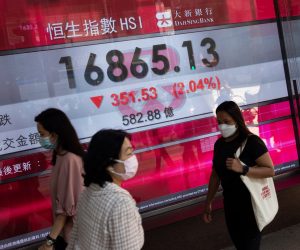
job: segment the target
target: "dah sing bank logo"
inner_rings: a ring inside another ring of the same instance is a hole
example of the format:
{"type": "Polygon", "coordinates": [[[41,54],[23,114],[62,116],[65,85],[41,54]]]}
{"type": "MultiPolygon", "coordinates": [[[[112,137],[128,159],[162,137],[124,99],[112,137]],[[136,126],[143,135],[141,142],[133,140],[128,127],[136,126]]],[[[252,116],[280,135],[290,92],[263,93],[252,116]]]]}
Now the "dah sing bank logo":
{"type": "Polygon", "coordinates": [[[192,26],[200,26],[209,24],[215,22],[214,17],[214,9],[210,7],[206,7],[202,8],[198,7],[199,8],[183,9],[178,9],[174,10],[168,9],[156,13],[157,25],[160,28],[169,28],[173,26],[177,27],[192,26]]]}
{"type": "Polygon", "coordinates": [[[173,26],[172,17],[172,15],[171,10],[167,10],[163,12],[158,12],[156,13],[157,25],[160,28],[167,28],[173,26]]]}

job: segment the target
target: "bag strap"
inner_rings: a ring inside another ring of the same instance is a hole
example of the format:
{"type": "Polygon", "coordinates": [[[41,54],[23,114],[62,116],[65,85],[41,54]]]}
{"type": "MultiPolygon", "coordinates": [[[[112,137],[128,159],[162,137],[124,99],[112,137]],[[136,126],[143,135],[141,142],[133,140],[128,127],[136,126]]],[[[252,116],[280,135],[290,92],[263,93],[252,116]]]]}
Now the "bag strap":
{"type": "Polygon", "coordinates": [[[237,150],[235,153],[235,158],[238,159],[240,155],[243,151],[246,145],[248,138],[248,136],[237,150]]]}

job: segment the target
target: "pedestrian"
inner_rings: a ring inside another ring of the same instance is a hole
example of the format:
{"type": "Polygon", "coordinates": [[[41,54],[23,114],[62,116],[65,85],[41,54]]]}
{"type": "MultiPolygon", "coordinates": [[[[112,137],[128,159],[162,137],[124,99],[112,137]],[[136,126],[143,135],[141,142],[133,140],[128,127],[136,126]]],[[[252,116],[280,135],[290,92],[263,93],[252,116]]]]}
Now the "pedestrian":
{"type": "Polygon", "coordinates": [[[129,134],[121,130],[106,129],[108,130],[101,130],[93,136],[89,145],[87,153],[84,160],[84,184],[86,188],[81,197],[78,206],[76,222],[72,231],[70,243],[67,249],[72,249],[91,250],[96,249],[105,250],[109,249],[132,250],[140,250],[144,242],[144,234],[141,222],[141,218],[135,202],[129,192],[121,187],[122,182],[135,176],[138,168],[138,162],[131,143],[129,134]]]}
{"type": "Polygon", "coordinates": [[[274,166],[264,142],[257,136],[250,132],[245,123],[241,112],[237,104],[232,101],[225,101],[218,106],[216,110],[217,120],[222,137],[217,140],[214,146],[213,167],[210,179],[203,218],[206,223],[211,222],[212,201],[221,183],[223,191],[223,199],[226,224],[231,238],[235,246],[239,250],[258,250],[260,246],[261,234],[256,222],[254,212],[252,206],[250,193],[242,181],[239,175],[245,175],[255,178],[264,178],[274,176],[274,166]],[[248,139],[244,149],[240,156],[241,161],[247,165],[244,165],[239,160],[234,157],[235,153],[247,137],[248,139]]]}
{"type": "Polygon", "coordinates": [[[51,176],[50,192],[52,201],[53,223],[49,234],[46,238],[46,242],[41,246],[40,245],[39,250],[60,249],[65,249],[68,242],[70,234],[73,224],[78,200],[80,194],[83,190],[83,159],[84,151],[79,141],[77,134],[70,121],[64,112],[58,109],[50,108],[45,110],[35,117],[35,122],[37,122],[37,129],[40,135],[40,142],[41,146],[52,151],[52,162],[53,166],[51,176]]]}

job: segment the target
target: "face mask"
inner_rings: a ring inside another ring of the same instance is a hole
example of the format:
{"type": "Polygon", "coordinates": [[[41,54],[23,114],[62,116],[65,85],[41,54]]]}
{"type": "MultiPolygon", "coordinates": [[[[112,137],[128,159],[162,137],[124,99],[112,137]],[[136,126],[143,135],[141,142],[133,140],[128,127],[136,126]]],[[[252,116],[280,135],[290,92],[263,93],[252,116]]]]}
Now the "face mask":
{"type": "Polygon", "coordinates": [[[119,160],[115,160],[116,162],[123,163],[125,168],[125,173],[118,173],[110,169],[110,171],[116,175],[120,176],[123,180],[127,180],[134,177],[136,174],[138,167],[138,161],[136,155],[131,156],[131,157],[124,161],[119,160]]]}
{"type": "Polygon", "coordinates": [[[237,130],[237,129],[236,125],[229,125],[225,124],[221,124],[219,125],[218,126],[218,127],[223,137],[226,138],[232,136],[237,130]]]}
{"type": "Polygon", "coordinates": [[[51,142],[49,137],[40,137],[39,142],[42,147],[46,149],[52,149],[52,150],[56,148],[56,142],[55,144],[51,142]]]}

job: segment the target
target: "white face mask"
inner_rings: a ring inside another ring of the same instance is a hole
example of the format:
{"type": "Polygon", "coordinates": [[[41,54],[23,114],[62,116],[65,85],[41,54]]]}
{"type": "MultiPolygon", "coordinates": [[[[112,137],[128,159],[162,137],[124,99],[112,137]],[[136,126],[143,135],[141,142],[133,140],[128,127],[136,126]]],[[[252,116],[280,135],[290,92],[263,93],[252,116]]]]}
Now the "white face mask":
{"type": "Polygon", "coordinates": [[[125,168],[125,173],[120,173],[116,172],[112,169],[110,169],[110,172],[114,173],[115,175],[120,176],[122,180],[127,180],[134,177],[135,176],[138,169],[138,161],[136,155],[132,155],[131,157],[124,161],[115,159],[116,162],[123,163],[125,168]]]}
{"type": "Polygon", "coordinates": [[[226,138],[232,136],[237,130],[237,129],[236,125],[235,125],[219,124],[218,126],[219,130],[224,138],[226,138]]]}

